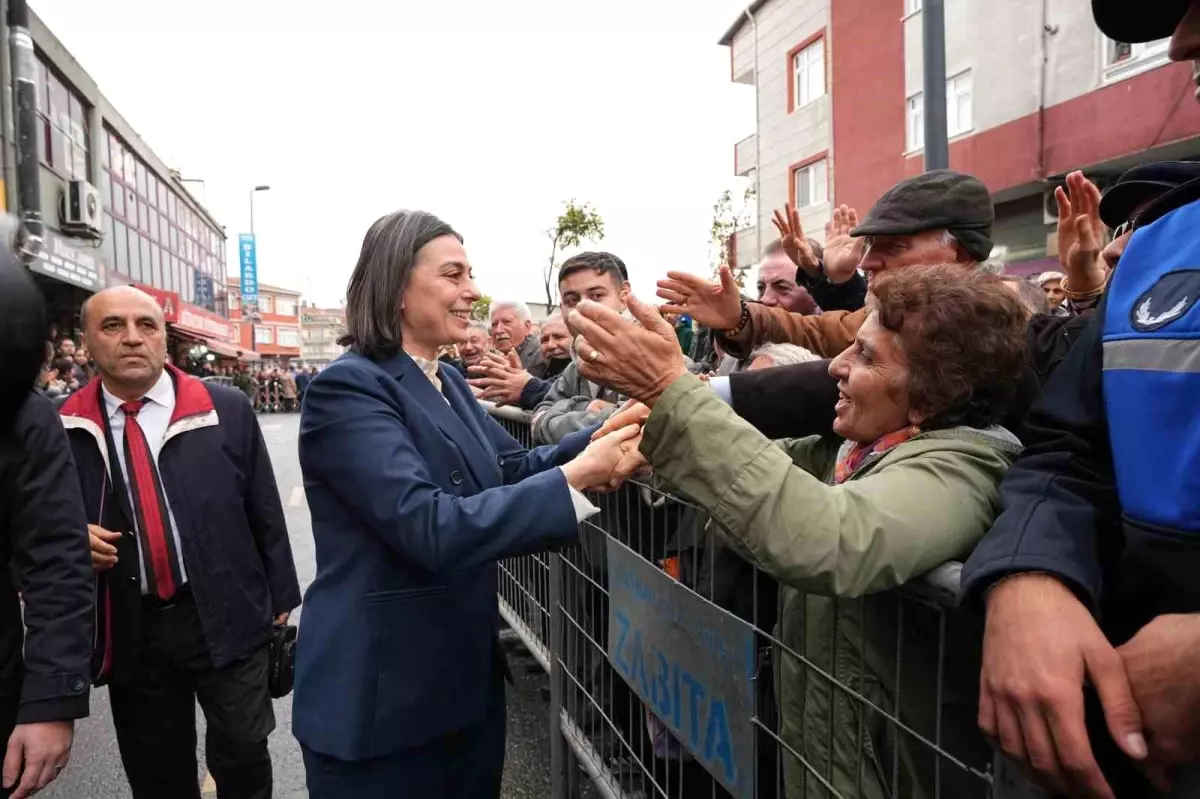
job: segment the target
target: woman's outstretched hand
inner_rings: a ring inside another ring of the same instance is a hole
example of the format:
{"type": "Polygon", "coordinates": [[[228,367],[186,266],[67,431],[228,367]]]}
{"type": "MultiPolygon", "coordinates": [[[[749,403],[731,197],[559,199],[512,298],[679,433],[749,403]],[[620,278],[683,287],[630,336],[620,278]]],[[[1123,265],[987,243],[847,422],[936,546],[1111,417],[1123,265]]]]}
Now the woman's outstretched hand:
{"type": "Polygon", "coordinates": [[[623,479],[637,470],[645,463],[638,450],[641,431],[640,425],[630,424],[605,435],[591,442],[587,448],[562,468],[569,485],[579,491],[594,490],[607,491],[619,484],[623,479]]]}

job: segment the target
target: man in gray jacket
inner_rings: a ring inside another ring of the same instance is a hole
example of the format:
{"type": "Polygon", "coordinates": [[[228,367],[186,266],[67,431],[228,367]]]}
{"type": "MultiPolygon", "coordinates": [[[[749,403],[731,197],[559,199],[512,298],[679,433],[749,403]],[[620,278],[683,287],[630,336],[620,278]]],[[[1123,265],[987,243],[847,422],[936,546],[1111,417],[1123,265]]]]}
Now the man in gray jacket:
{"type": "MultiPolygon", "coordinates": [[[[554,444],[570,433],[607,419],[624,399],[608,388],[592,383],[579,374],[576,357],[572,352],[572,361],[559,376],[543,400],[534,410],[532,420],[532,434],[535,444],[554,444]]],[[[583,298],[603,304],[623,314],[626,310],[624,299],[629,290],[628,274],[625,264],[617,256],[604,252],[582,252],[566,260],[560,268],[558,283],[564,320],[583,298]]]]}

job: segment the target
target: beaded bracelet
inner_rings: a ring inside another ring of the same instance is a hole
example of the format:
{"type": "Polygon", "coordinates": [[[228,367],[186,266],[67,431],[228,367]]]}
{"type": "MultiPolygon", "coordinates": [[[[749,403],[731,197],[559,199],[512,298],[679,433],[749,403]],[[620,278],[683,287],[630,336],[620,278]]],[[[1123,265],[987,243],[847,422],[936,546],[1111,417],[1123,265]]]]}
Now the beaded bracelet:
{"type": "Polygon", "coordinates": [[[750,321],[750,313],[748,304],[742,299],[740,318],[736,327],[723,331],[723,335],[729,338],[734,338],[742,332],[746,328],[750,321]]]}

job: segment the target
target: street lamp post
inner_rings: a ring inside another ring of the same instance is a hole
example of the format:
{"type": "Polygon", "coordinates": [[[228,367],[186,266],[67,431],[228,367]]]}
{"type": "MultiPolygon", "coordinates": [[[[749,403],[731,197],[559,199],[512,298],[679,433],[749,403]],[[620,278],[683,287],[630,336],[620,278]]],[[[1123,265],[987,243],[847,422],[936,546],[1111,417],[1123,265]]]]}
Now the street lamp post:
{"type": "MultiPolygon", "coordinates": [[[[271,190],[269,185],[256,185],[250,192],[250,232],[251,236],[254,241],[255,251],[255,257],[257,260],[257,243],[254,237],[254,203],[255,195],[259,192],[271,190]]],[[[255,326],[252,315],[250,318],[251,348],[253,351],[257,351],[257,346],[255,326]]],[[[247,316],[247,310],[243,302],[243,317],[247,316]]],[[[253,311],[257,315],[257,302],[253,311]]],[[[256,294],[257,292],[257,273],[256,275],[256,294]]],[[[241,288],[241,280],[239,280],[239,287],[241,288]]]]}

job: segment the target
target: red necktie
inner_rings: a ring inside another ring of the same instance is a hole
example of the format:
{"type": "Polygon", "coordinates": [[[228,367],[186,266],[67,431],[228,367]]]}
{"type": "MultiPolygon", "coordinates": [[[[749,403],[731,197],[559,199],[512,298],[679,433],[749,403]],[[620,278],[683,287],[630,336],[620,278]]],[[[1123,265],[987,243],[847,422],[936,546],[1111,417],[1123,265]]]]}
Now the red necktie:
{"type": "Polygon", "coordinates": [[[120,408],[125,414],[124,450],[128,475],[138,529],[141,550],[149,589],[162,600],[169,600],[183,581],[163,490],[153,455],[143,431],[137,421],[137,416],[147,400],[143,400],[123,403],[120,408]]]}

